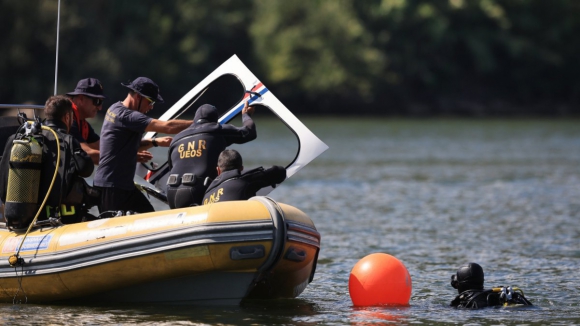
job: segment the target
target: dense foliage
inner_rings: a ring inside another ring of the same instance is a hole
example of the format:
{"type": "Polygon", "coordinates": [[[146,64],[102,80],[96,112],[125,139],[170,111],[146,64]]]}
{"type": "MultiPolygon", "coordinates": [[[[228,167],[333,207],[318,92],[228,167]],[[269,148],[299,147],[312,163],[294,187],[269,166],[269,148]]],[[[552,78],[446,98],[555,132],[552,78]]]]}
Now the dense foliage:
{"type": "MultiPolygon", "coordinates": [[[[214,0],[177,0],[167,1],[145,0],[61,0],[58,93],[72,91],[78,80],[89,76],[98,78],[104,83],[109,102],[122,99],[125,91],[118,83],[140,76],[149,76],[160,84],[163,95],[171,104],[234,53],[294,112],[327,114],[424,115],[571,115],[579,113],[580,79],[576,77],[580,71],[580,44],[574,37],[580,34],[580,2],[573,0],[214,0]]],[[[54,92],[56,42],[57,0],[0,1],[0,103],[42,102],[54,92]]]]}

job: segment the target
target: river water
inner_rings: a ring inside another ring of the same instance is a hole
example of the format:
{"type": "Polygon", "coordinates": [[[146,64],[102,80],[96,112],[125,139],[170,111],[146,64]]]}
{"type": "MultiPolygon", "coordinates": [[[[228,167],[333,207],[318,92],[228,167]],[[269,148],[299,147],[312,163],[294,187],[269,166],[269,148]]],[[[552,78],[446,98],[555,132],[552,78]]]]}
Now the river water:
{"type": "MultiPolygon", "coordinates": [[[[456,324],[485,325],[580,325],[580,224],[580,120],[482,120],[303,119],[304,123],[331,148],[269,195],[304,211],[313,219],[322,237],[318,267],[313,281],[298,298],[289,300],[249,301],[234,307],[83,306],[57,305],[0,305],[0,324],[27,325],[251,325],[307,325],[422,324],[433,325],[456,324]],[[348,290],[349,274],[354,265],[366,255],[379,252],[391,254],[404,263],[412,278],[413,289],[409,307],[353,307],[348,290]],[[449,284],[450,277],[458,267],[467,262],[477,262],[484,267],[487,288],[500,285],[512,285],[522,289],[536,307],[529,309],[486,309],[475,311],[453,309],[447,306],[457,293],[449,284]]],[[[246,165],[275,163],[272,157],[281,145],[271,136],[269,141],[258,146],[242,145],[246,165]]],[[[268,124],[257,121],[259,136],[268,133],[268,124]]]]}

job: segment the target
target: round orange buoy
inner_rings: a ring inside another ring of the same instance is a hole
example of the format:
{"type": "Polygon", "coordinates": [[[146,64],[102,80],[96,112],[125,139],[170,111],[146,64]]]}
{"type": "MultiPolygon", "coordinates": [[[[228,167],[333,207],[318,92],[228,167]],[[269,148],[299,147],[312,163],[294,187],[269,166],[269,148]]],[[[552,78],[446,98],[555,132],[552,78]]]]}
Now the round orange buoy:
{"type": "Polygon", "coordinates": [[[412,286],[411,278],[406,268],[403,263],[393,256],[382,253],[375,253],[365,257],[356,263],[351,272],[349,279],[349,291],[352,302],[356,306],[387,305],[408,305],[411,294],[412,286]]]}

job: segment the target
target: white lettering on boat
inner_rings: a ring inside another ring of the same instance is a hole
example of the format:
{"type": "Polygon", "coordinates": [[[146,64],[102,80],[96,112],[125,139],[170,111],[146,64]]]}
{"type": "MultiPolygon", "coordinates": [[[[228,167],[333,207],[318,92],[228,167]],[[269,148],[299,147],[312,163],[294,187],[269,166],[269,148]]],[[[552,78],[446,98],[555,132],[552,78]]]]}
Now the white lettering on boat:
{"type": "MultiPolygon", "coordinates": [[[[23,245],[22,244],[21,252],[25,251],[40,250],[48,249],[49,243],[52,238],[52,235],[45,235],[41,236],[30,236],[26,238],[23,245]]],[[[7,239],[3,246],[2,253],[15,253],[22,240],[22,237],[17,238],[11,238],[7,239]]]]}

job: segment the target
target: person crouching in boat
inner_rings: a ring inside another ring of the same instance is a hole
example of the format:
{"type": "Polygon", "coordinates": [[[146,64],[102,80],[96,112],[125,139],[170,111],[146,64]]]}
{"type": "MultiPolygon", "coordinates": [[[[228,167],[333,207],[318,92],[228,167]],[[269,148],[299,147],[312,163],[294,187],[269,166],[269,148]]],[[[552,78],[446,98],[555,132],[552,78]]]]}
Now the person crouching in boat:
{"type": "Polygon", "coordinates": [[[19,142],[14,140],[25,138],[23,129],[11,136],[7,142],[0,164],[0,197],[6,205],[6,211],[7,225],[16,228],[27,227],[33,219],[48,192],[49,196],[42,212],[39,216],[39,220],[44,220],[50,217],[59,218],[62,223],[68,224],[82,221],[90,205],[86,197],[90,190],[82,178],[88,177],[92,174],[94,167],[91,159],[81,147],[78,141],[68,134],[73,120],[72,101],[64,95],[51,96],[47,101],[44,108],[45,120],[44,125],[53,131],[43,129],[32,132],[36,143],[41,146],[42,158],[40,165],[40,180],[32,179],[25,182],[19,179],[9,181],[9,174],[15,172],[10,170],[19,168],[17,164],[11,162],[12,148],[19,142]],[[38,193],[38,198],[34,198],[33,209],[29,210],[28,216],[18,216],[10,218],[8,210],[8,204],[23,191],[38,193]],[[59,153],[60,157],[57,175],[54,184],[52,182],[59,153]],[[61,148],[57,145],[57,136],[61,148]],[[34,184],[35,190],[29,187],[34,184]]]}
{"type": "Polygon", "coordinates": [[[490,289],[484,289],[484,273],[482,267],[476,263],[469,263],[460,267],[455,274],[451,276],[451,283],[452,287],[458,290],[458,296],[451,302],[450,306],[460,308],[467,308],[474,309],[497,306],[530,306],[533,304],[524,297],[523,291],[515,287],[505,287],[501,286],[490,289]]]}
{"type": "Polygon", "coordinates": [[[216,167],[220,153],[228,146],[235,143],[242,144],[254,140],[257,136],[255,124],[251,117],[254,111],[253,107],[246,101],[242,110],[243,127],[238,127],[228,124],[221,125],[218,121],[218,112],[215,106],[207,104],[202,105],[197,109],[194,119],[194,123],[175,137],[170,146],[168,163],[171,169],[167,184],[167,193],[168,203],[171,208],[178,208],[201,205],[207,187],[206,178],[212,179],[217,176],[216,167]]]}
{"type": "Polygon", "coordinates": [[[260,167],[243,172],[243,163],[241,155],[235,150],[224,150],[220,155],[218,161],[217,172],[218,176],[209,186],[203,199],[204,205],[222,201],[246,200],[256,195],[257,191],[268,186],[275,186],[286,180],[286,169],[281,166],[274,166],[268,169],[260,167]]]}

